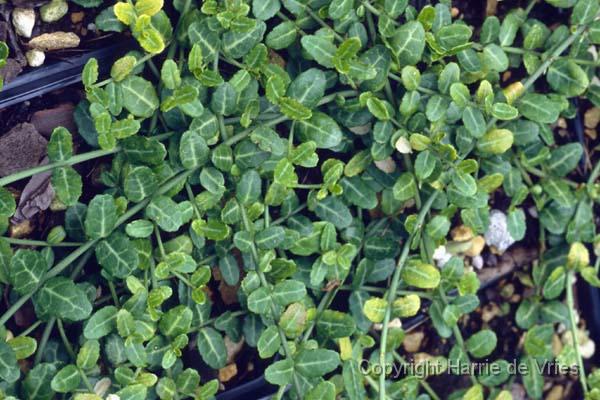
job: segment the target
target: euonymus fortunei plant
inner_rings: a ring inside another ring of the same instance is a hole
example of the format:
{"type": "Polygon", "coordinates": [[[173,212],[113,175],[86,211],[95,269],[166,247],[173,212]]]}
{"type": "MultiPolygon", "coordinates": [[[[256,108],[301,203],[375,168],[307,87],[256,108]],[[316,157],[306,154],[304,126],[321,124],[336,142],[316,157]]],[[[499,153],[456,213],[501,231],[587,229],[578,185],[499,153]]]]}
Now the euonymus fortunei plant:
{"type": "Polygon", "coordinates": [[[580,369],[581,392],[588,399],[600,399],[600,374],[586,375],[578,346],[571,341],[556,355],[550,343],[560,325],[579,338],[573,292],[575,277],[599,287],[598,262],[592,268],[588,247],[598,249],[593,209],[599,197],[598,164],[583,182],[574,173],[585,150],[576,138],[554,136],[553,124],[578,112],[571,99],[582,98],[600,107],[600,85],[594,81],[599,63],[591,49],[600,42],[599,0],[545,0],[568,16],[552,26],[530,16],[538,1],[474,27],[453,17],[449,0],[417,9],[406,0],[240,0],[172,1],[177,17],[169,19],[160,0],[117,1],[112,10],[116,19],[129,28],[145,53],[132,52],[114,63],[109,79],[99,81],[97,61],[91,60],[82,74],[87,98],[78,108],[79,135],[95,150],[74,155],[72,133],[58,127],[48,143],[49,164],[0,179],[0,231],[6,231],[17,205],[10,184],[48,170],[59,202],[65,209],[64,224],[53,228],[44,241],[0,238],[0,279],[7,288],[11,305],[0,318],[8,330],[17,311],[31,304],[39,322],[24,332],[6,331],[0,344],[0,377],[5,395],[27,399],[69,398],[91,400],[115,393],[121,399],[209,399],[219,391],[219,381],[199,374],[199,362],[184,355],[193,350],[211,370],[227,367],[229,343],[243,342],[267,362],[265,380],[280,387],[276,398],[307,399],[441,399],[511,399],[510,386],[521,381],[530,398],[542,398],[545,380],[535,365],[550,360],[580,369]],[[515,313],[523,344],[514,357],[528,372],[512,377],[497,345],[501,339],[488,327],[465,336],[462,320],[479,306],[479,279],[467,254],[488,230],[497,207],[506,214],[505,224],[512,242],[536,235],[541,258],[523,271],[535,293],[523,299],[515,313]],[[424,312],[437,335],[453,343],[449,352],[426,360],[437,367],[431,374],[391,378],[389,365],[406,363],[412,356],[400,350],[405,334],[401,324],[424,312]],[[429,383],[452,364],[483,360],[495,364],[498,374],[472,374],[446,393],[436,393],[429,383]],[[84,183],[74,166],[94,159],[103,165],[97,184],[84,183]],[[223,303],[222,287],[235,287],[235,300],[223,303]],[[444,263],[435,263],[433,253],[443,247],[449,254],[444,263]],[[448,236],[451,229],[458,227],[469,234],[458,240],[448,236]],[[18,360],[29,360],[29,372],[19,371],[18,360]]]}

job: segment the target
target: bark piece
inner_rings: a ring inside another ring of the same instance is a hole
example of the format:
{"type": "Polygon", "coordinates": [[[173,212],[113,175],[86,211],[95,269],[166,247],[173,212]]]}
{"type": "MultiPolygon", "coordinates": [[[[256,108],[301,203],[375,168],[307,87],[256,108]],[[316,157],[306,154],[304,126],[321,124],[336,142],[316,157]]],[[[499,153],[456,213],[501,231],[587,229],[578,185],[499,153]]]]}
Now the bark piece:
{"type": "Polygon", "coordinates": [[[0,137],[0,178],[28,168],[39,165],[40,160],[46,155],[47,140],[39,134],[34,125],[28,123],[25,123],[14,126],[6,135],[0,137]]]}

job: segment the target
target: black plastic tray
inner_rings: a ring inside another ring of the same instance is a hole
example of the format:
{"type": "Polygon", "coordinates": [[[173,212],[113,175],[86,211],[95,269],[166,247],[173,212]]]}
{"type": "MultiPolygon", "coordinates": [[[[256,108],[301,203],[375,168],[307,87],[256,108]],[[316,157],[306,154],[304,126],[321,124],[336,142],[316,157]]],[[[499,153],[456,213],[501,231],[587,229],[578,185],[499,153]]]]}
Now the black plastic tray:
{"type": "Polygon", "coordinates": [[[134,48],[134,43],[129,39],[120,39],[118,43],[104,47],[100,49],[86,52],[72,57],[65,61],[57,61],[22,74],[6,84],[0,92],[0,109],[23,102],[52,91],[80,82],[82,70],[89,59],[94,58],[98,59],[100,73],[104,74],[108,72],[113,60],[134,48]]]}

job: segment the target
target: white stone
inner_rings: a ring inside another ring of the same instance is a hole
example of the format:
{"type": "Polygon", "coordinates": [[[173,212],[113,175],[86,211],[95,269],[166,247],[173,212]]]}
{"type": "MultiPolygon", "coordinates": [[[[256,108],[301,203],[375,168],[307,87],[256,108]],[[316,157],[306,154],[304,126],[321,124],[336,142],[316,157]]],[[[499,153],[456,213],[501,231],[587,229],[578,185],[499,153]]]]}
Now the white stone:
{"type": "Polygon", "coordinates": [[[390,157],[380,161],[376,161],[374,162],[377,168],[386,173],[393,173],[396,169],[396,164],[394,160],[390,157]]]}
{"type": "Polygon", "coordinates": [[[12,13],[12,20],[15,31],[18,35],[29,39],[32,35],[34,26],[35,26],[36,17],[34,9],[28,8],[15,8],[12,13]]]}
{"type": "Polygon", "coordinates": [[[441,268],[451,259],[452,255],[452,254],[448,252],[446,247],[442,245],[436,248],[432,256],[433,260],[436,261],[437,267],[441,268]]]}
{"type": "Polygon", "coordinates": [[[361,136],[368,134],[371,130],[372,128],[371,124],[367,124],[359,126],[349,128],[350,131],[355,134],[361,136]]]}
{"type": "Polygon", "coordinates": [[[112,382],[110,378],[101,378],[94,386],[94,393],[102,398],[110,388],[112,384],[112,382]]]}
{"type": "Polygon", "coordinates": [[[478,270],[482,269],[484,262],[483,257],[480,255],[476,255],[478,256],[473,257],[471,262],[473,267],[478,270]]]}
{"type": "Polygon", "coordinates": [[[489,225],[485,235],[485,240],[487,245],[495,247],[499,253],[504,253],[515,241],[508,231],[507,220],[506,214],[499,210],[491,210],[489,218],[489,225]]]}
{"type": "Polygon", "coordinates": [[[45,53],[42,51],[34,49],[27,51],[26,56],[28,64],[31,67],[38,67],[44,64],[45,60],[45,53]]]}
{"type": "Polygon", "coordinates": [[[50,23],[58,21],[65,16],[68,12],[68,3],[64,0],[52,0],[51,2],[45,5],[40,8],[40,14],[42,21],[50,23]]]}
{"type": "Polygon", "coordinates": [[[106,398],[106,400],[120,400],[120,396],[119,396],[115,394],[109,394],[106,398]]]}
{"type": "Polygon", "coordinates": [[[412,149],[409,140],[404,137],[401,137],[396,141],[395,146],[396,150],[402,154],[408,154],[412,153],[412,149]]]}

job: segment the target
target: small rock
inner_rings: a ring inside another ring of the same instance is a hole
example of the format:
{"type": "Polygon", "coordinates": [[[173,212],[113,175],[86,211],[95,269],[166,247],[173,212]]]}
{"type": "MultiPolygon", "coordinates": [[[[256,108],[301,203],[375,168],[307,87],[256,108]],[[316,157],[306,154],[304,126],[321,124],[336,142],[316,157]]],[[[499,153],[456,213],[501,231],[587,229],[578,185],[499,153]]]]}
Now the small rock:
{"type": "Polygon", "coordinates": [[[68,12],[68,3],[64,0],[52,0],[51,2],[45,5],[40,8],[40,14],[42,21],[49,23],[55,22],[59,20],[65,16],[68,12]]]}
{"type": "Polygon", "coordinates": [[[403,341],[403,346],[406,352],[413,353],[417,352],[420,348],[425,335],[423,332],[413,332],[415,333],[410,333],[406,335],[403,341]]]}
{"type": "Polygon", "coordinates": [[[560,400],[564,398],[564,390],[563,386],[559,385],[553,387],[552,388],[548,393],[545,398],[545,400],[560,400]]]}
{"type": "Polygon", "coordinates": [[[46,152],[47,142],[45,138],[39,134],[33,125],[28,123],[24,123],[15,126],[6,134],[0,138],[0,178],[25,169],[39,165],[40,160],[42,160],[46,152]]]}
{"type": "Polygon", "coordinates": [[[377,168],[386,173],[393,173],[396,169],[396,164],[392,158],[390,157],[389,157],[384,160],[380,161],[375,161],[375,164],[377,168]]]}
{"type": "Polygon", "coordinates": [[[455,18],[459,16],[460,14],[460,10],[456,7],[452,7],[451,10],[451,14],[452,18],[455,18]]]}
{"type": "Polygon", "coordinates": [[[370,124],[367,124],[363,125],[349,128],[350,131],[356,135],[362,136],[368,134],[372,129],[372,125],[370,124]]]}
{"type": "Polygon", "coordinates": [[[494,303],[490,303],[482,308],[481,317],[483,322],[487,323],[494,319],[497,316],[501,314],[501,309],[494,303]]]}
{"type": "Polygon", "coordinates": [[[482,256],[480,255],[473,257],[471,263],[474,268],[478,270],[482,269],[484,264],[484,261],[482,256]]]}
{"type": "Polygon", "coordinates": [[[475,257],[480,255],[483,250],[485,246],[485,239],[481,236],[480,235],[475,237],[471,240],[471,247],[464,254],[471,257],[475,257]]]}
{"type": "Polygon", "coordinates": [[[412,153],[412,149],[409,140],[404,137],[399,137],[395,144],[395,146],[396,150],[402,154],[408,154],[412,153]]]}
{"type": "Polygon", "coordinates": [[[599,125],[600,121],[600,107],[593,107],[585,112],[584,117],[584,123],[585,127],[592,129],[594,129],[599,125]]]}
{"type": "Polygon", "coordinates": [[[112,382],[110,378],[101,378],[94,386],[94,393],[102,398],[110,388],[112,384],[112,382]]]}
{"type": "Polygon", "coordinates": [[[441,268],[451,259],[452,255],[452,254],[448,252],[446,246],[441,245],[435,249],[433,254],[432,257],[434,261],[436,261],[437,267],[441,268]]]}
{"type": "Polygon", "coordinates": [[[490,213],[488,229],[485,234],[485,241],[489,246],[493,246],[500,254],[504,253],[515,241],[508,231],[506,214],[499,210],[492,210],[490,213]]]}
{"type": "Polygon", "coordinates": [[[50,51],[78,47],[80,43],[80,38],[75,33],[69,32],[60,32],[56,32],[43,34],[34,38],[29,42],[29,46],[35,49],[46,51],[50,51]]]}
{"type": "Polygon", "coordinates": [[[82,12],[75,12],[71,14],[71,21],[74,25],[75,24],[82,22],[85,16],[85,13],[81,11],[82,12]]]}
{"type": "Polygon", "coordinates": [[[467,241],[472,239],[473,237],[473,232],[471,228],[464,225],[462,225],[455,228],[451,230],[451,236],[454,241],[467,241]]]}
{"type": "Polygon", "coordinates": [[[30,8],[14,8],[12,15],[12,20],[15,30],[18,35],[26,38],[30,38],[32,34],[35,23],[36,17],[34,9],[30,8]]]}
{"type": "Polygon", "coordinates": [[[237,375],[238,371],[237,366],[234,362],[233,364],[230,364],[223,368],[219,369],[218,377],[220,382],[227,382],[237,375]]]}
{"type": "Polygon", "coordinates": [[[109,394],[106,398],[106,400],[120,400],[120,396],[119,396],[116,394],[109,394]]]}
{"type": "Polygon", "coordinates": [[[43,65],[45,61],[45,53],[42,51],[34,49],[27,51],[26,56],[28,64],[31,67],[39,67],[43,65]]]}

